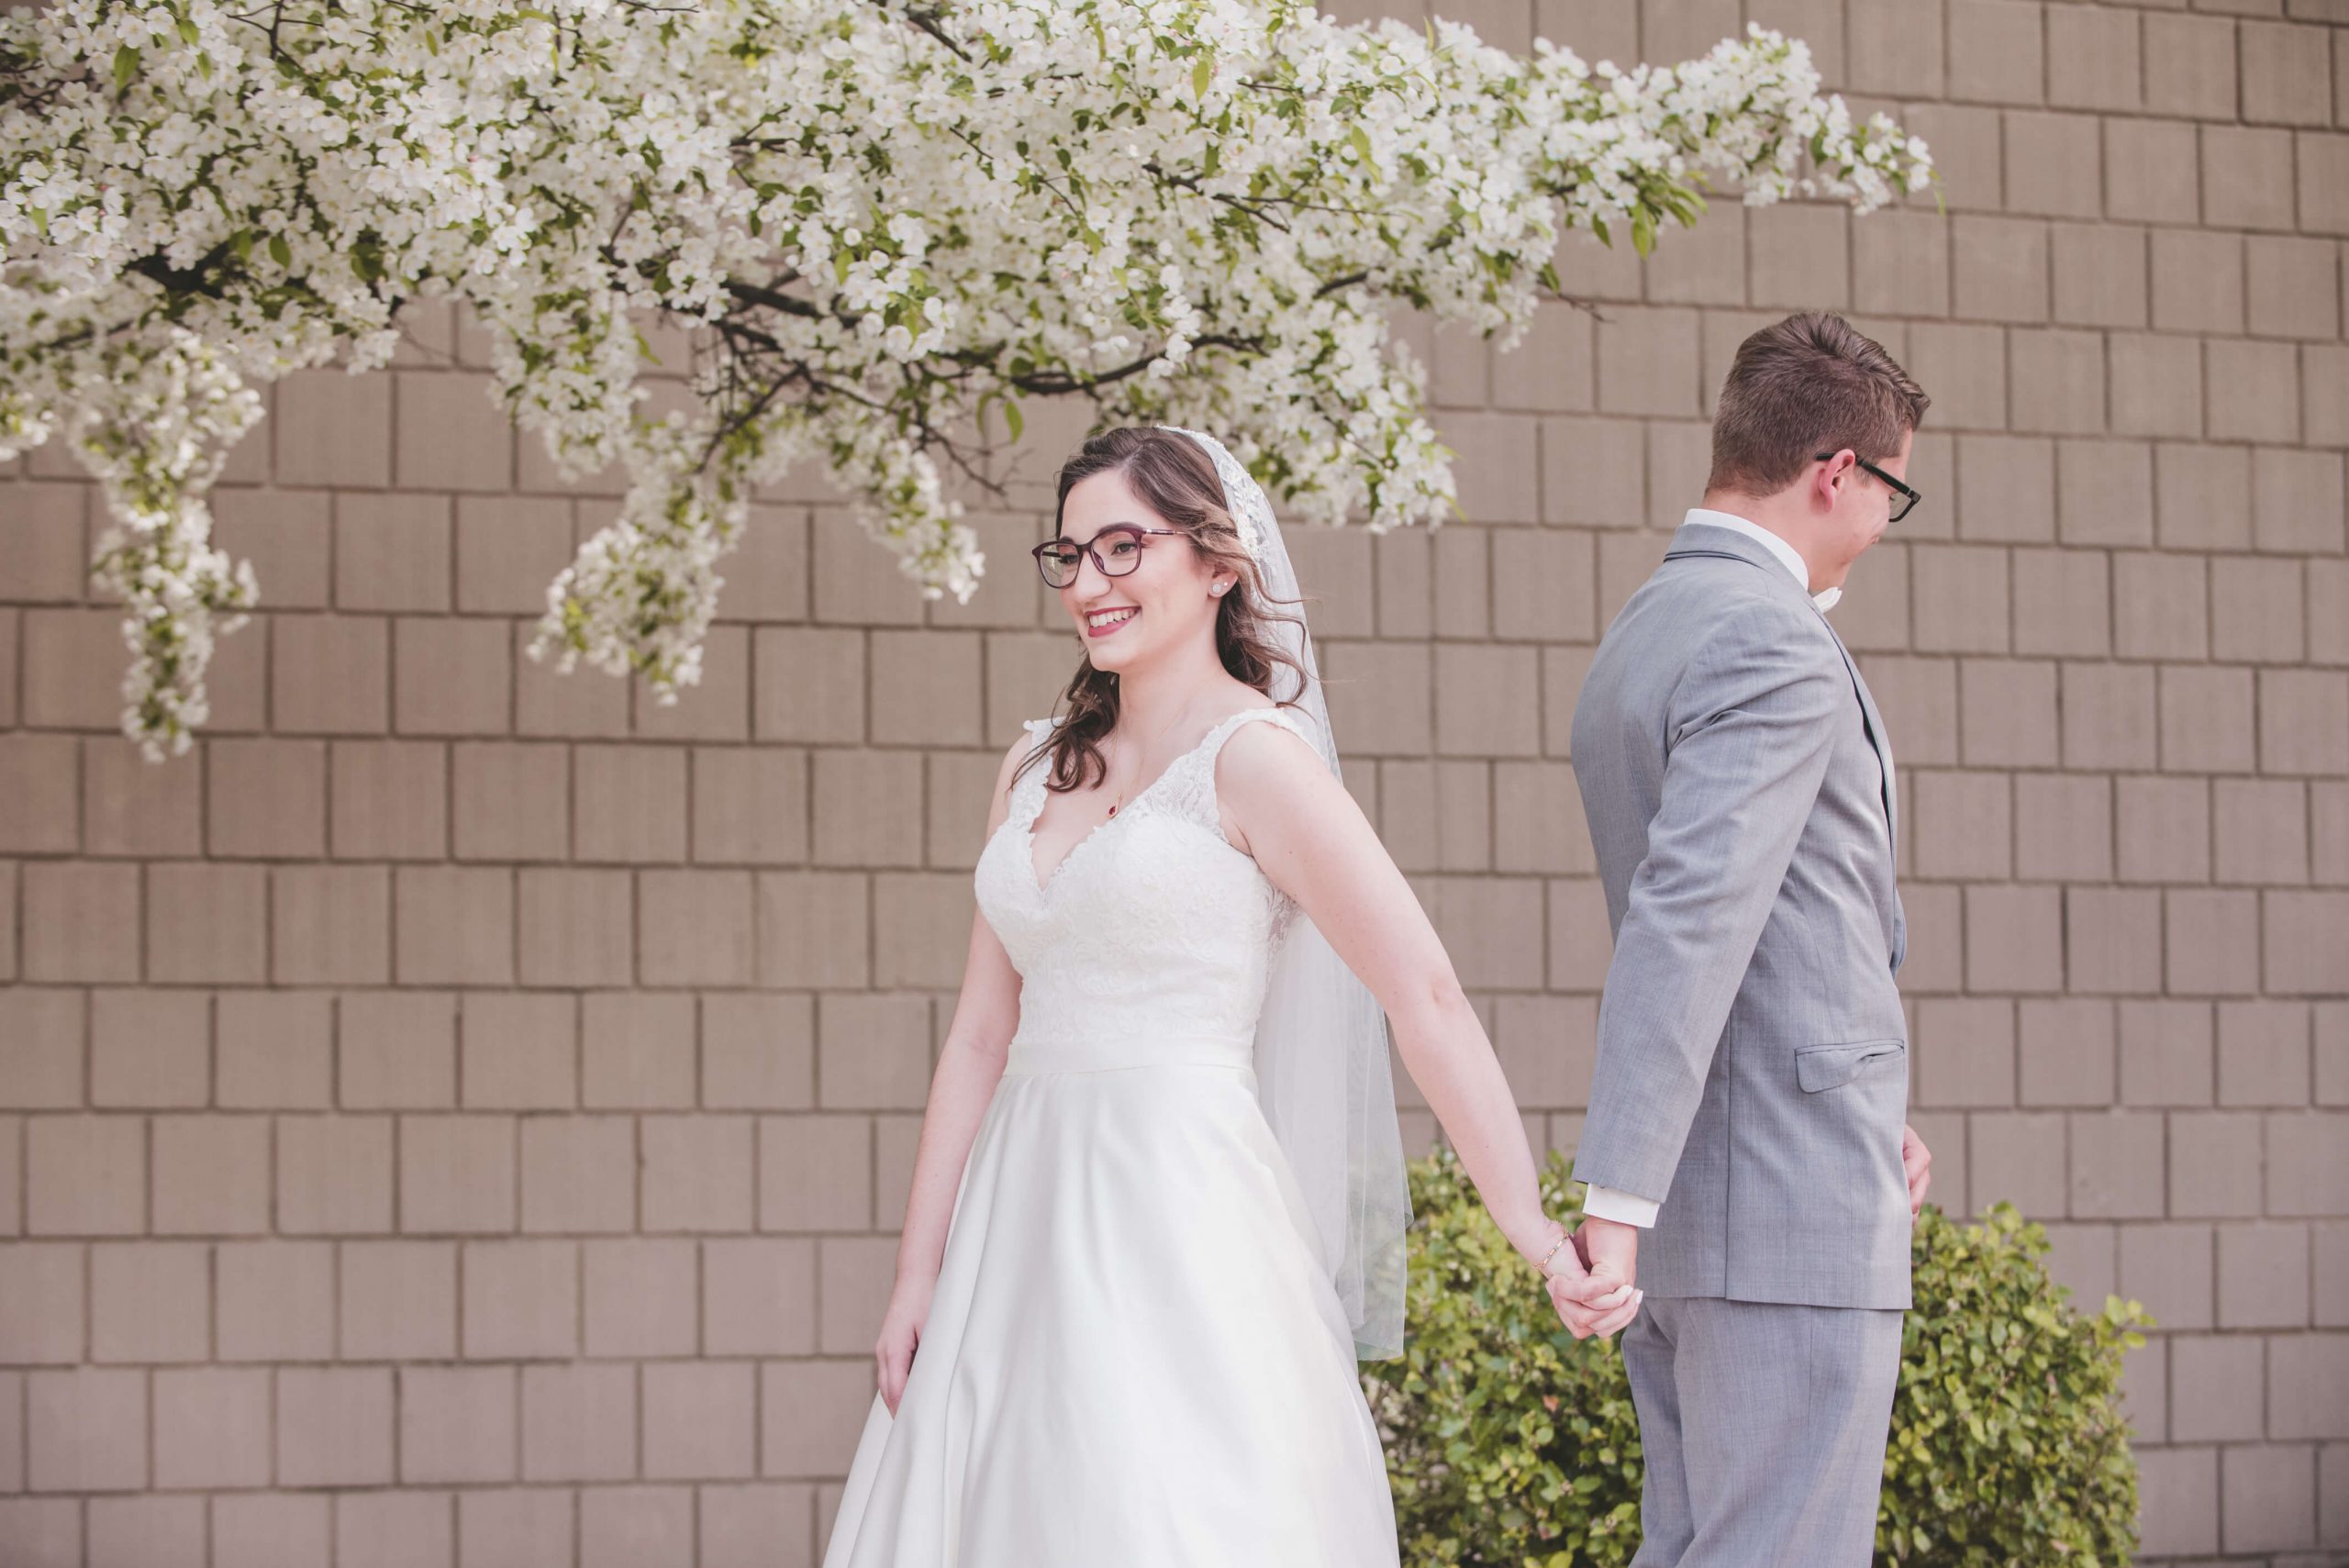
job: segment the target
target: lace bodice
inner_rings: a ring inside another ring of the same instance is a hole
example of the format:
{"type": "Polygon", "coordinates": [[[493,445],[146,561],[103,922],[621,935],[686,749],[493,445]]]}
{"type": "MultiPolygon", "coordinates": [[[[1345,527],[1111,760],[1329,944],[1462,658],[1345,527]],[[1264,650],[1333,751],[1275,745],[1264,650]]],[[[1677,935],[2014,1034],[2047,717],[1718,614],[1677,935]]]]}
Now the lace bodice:
{"type": "MultiPolygon", "coordinates": [[[[1049,1048],[1063,1059],[1098,1051],[1105,1061],[1134,1040],[1188,1038],[1248,1045],[1262,1005],[1273,951],[1295,906],[1220,832],[1214,770],[1223,741],[1247,721],[1270,721],[1306,736],[1302,722],[1285,709],[1260,706],[1225,717],[1114,816],[1079,840],[1041,885],[1034,870],[1033,827],[1046,802],[1049,762],[1040,758],[1014,783],[1008,817],[984,848],[974,873],[977,903],[1023,979],[1016,1047],[1049,1048]]],[[[1033,720],[1026,728],[1041,742],[1055,721],[1033,720]]]]}

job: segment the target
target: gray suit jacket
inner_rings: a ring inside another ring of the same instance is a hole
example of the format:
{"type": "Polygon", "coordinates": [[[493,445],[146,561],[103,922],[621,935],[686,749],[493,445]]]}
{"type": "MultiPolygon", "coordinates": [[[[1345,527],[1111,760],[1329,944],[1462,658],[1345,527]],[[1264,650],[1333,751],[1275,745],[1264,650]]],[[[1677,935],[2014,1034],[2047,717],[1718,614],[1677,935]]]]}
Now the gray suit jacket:
{"type": "Polygon", "coordinates": [[[1640,1281],[1652,1295],[1877,1308],[1909,1306],[1910,1219],[1900,1153],[1909,1073],[1905,1020],[1895,981],[1906,934],[1895,885],[1897,795],[1881,719],[1845,649],[1798,584],[1761,543],[1731,530],[1691,521],[1607,630],[1578,698],[1571,751],[1605,888],[1616,944],[1600,1009],[1596,1077],[1575,1172],[1578,1178],[1662,1202],[1658,1222],[1641,1245],[1640,1281]]]}

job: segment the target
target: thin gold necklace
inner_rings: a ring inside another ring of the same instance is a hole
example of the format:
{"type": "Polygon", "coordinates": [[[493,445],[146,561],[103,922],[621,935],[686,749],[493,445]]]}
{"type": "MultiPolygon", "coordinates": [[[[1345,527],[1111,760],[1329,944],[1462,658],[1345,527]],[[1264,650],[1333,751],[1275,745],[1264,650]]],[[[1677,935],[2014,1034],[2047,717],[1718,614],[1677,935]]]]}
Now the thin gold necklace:
{"type": "MultiPolygon", "coordinates": [[[[1114,819],[1127,799],[1127,789],[1122,787],[1104,820],[1114,819]]],[[[1183,717],[1187,717],[1188,708],[1176,716],[1176,720],[1164,727],[1153,740],[1153,744],[1163,741],[1183,717]]]]}

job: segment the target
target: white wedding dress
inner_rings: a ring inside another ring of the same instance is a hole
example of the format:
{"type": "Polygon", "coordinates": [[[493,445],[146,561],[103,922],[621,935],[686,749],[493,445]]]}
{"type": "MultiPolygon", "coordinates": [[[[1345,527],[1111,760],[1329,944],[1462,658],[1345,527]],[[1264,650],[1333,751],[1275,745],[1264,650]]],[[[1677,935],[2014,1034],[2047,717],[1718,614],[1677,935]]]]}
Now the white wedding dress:
{"type": "Polygon", "coordinates": [[[976,862],[976,901],[1022,977],[1019,1025],[963,1176],[933,1301],[898,1411],[875,1397],[846,1482],[824,1568],[1393,1568],[1398,1554],[1381,1447],[1358,1381],[1354,1342],[1296,1178],[1258,1106],[1251,1045],[1276,930],[1295,908],[1219,830],[1213,773],[1223,740],[1252,719],[1307,732],[1288,711],[1263,706],[1230,716],[1039,881],[1031,830],[1047,795],[1042,759],[1015,783],[1008,815],[976,862]]]}

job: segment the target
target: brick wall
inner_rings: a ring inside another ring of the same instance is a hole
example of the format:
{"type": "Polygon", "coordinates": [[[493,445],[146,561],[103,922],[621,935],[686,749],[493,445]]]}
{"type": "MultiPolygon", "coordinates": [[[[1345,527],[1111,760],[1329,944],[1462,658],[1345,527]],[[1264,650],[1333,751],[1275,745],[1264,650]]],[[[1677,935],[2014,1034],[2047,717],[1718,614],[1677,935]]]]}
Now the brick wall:
{"type": "MultiPolygon", "coordinates": [[[[995,571],[971,606],[921,606],[813,475],[768,501],[730,578],[703,687],[672,710],[592,672],[558,679],[519,655],[549,578],[610,508],[608,484],[561,489],[541,453],[485,416],[480,341],[429,311],[395,372],[283,385],[218,498],[224,539],[257,562],[269,611],[221,646],[204,744],[155,769],[114,734],[123,654],[113,614],[84,593],[91,497],[51,451],[0,484],[0,1556],[23,1564],[808,1564],[862,1413],[929,1066],[957,980],[985,786],[1019,719],[1046,711],[1074,643],[1021,557],[1070,422],[1038,409],[1010,509],[979,517],[995,571]]],[[[2165,1329],[2131,1363],[2152,1559],[2308,1563],[2349,1550],[2349,593],[2342,237],[2349,234],[2349,12],[2336,0],[2139,6],[1956,0],[1486,0],[1443,7],[1513,48],[1541,31],[1595,58],[1678,60],[1754,18],[1808,37],[1831,82],[1932,139],[1949,198],[1855,222],[1835,207],[1717,208],[1650,261],[1570,245],[1564,271],[1604,317],[1551,307],[1521,352],[1419,332],[1471,522],[1436,532],[1300,538],[1353,785],[1437,918],[1542,1142],[1575,1143],[1609,942],[1565,749],[1589,647],[1701,486],[1711,392],[1742,336],[1789,306],[1846,309],[1935,395],[1910,473],[1930,499],[1863,563],[1836,617],[1882,700],[1903,768],[1917,1113],[1953,1210],[2009,1197],[2049,1225],[2067,1283],[2144,1298],[2165,1329]]]]}

